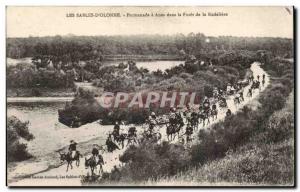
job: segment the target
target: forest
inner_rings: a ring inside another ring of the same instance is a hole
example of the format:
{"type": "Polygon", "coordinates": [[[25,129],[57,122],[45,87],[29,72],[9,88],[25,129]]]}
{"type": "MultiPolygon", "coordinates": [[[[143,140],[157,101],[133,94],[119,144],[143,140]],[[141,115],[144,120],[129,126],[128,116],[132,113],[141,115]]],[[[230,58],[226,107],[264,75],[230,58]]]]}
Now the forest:
{"type": "Polygon", "coordinates": [[[47,55],[67,61],[90,60],[96,58],[104,59],[106,55],[115,55],[119,54],[124,55],[155,55],[159,54],[166,55],[177,55],[185,53],[199,56],[205,54],[209,51],[240,50],[256,51],[261,50],[269,51],[276,55],[292,57],[293,45],[291,39],[283,38],[259,37],[242,37],[222,36],[216,37],[206,36],[201,33],[191,33],[187,35],[180,34],[174,35],[142,35],[120,36],[73,36],[75,35],[62,36],[18,38],[7,38],[7,57],[16,58],[33,57],[39,55],[47,55]]]}

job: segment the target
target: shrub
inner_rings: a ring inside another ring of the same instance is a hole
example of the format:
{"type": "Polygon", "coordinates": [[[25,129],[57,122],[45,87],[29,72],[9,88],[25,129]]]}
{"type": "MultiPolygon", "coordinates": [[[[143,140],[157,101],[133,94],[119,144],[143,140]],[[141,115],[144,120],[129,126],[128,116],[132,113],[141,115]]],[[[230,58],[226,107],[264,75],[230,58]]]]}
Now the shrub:
{"type": "Polygon", "coordinates": [[[286,139],[292,137],[294,133],[294,108],[293,93],[289,98],[285,108],[272,114],[265,126],[264,132],[260,133],[257,138],[258,143],[259,142],[272,143],[281,142],[286,139]]]}
{"type": "Polygon", "coordinates": [[[80,88],[74,100],[70,103],[66,104],[64,109],[63,110],[59,110],[59,121],[64,124],[68,126],[74,127],[78,127],[84,124],[93,122],[101,118],[101,114],[103,114],[104,110],[96,100],[92,92],[80,88]]]}
{"type": "Polygon", "coordinates": [[[107,81],[105,81],[104,85],[104,89],[105,91],[114,92],[130,92],[135,90],[135,84],[133,80],[128,78],[117,76],[119,77],[113,77],[107,81]]]}
{"type": "Polygon", "coordinates": [[[293,143],[290,139],[289,141],[281,142],[274,144],[270,144],[264,145],[260,143],[258,144],[249,144],[241,147],[235,152],[229,150],[224,158],[209,162],[198,168],[193,167],[183,174],[177,175],[168,179],[172,182],[177,181],[182,181],[202,183],[216,183],[225,182],[243,185],[251,184],[260,185],[293,185],[294,181],[294,170],[293,143]]]}
{"type": "Polygon", "coordinates": [[[284,105],[285,101],[285,97],[287,97],[279,90],[277,90],[281,87],[274,87],[274,89],[272,89],[272,92],[269,92],[265,94],[264,93],[260,99],[259,99],[262,104],[262,109],[266,115],[270,115],[276,110],[277,110],[281,109],[284,105]]]}
{"type": "Polygon", "coordinates": [[[208,97],[213,97],[213,87],[211,86],[204,86],[204,95],[208,97]]]}
{"type": "Polygon", "coordinates": [[[194,76],[188,73],[182,73],[178,76],[184,79],[190,78],[194,76]]]}
{"type": "Polygon", "coordinates": [[[195,165],[199,164],[201,165],[207,162],[208,161],[223,157],[228,149],[227,150],[227,146],[222,145],[222,143],[220,143],[215,139],[214,135],[208,132],[202,131],[201,131],[199,135],[201,135],[200,140],[201,138],[201,144],[195,145],[192,146],[191,154],[192,158],[192,164],[195,165]]]}
{"type": "Polygon", "coordinates": [[[227,150],[231,149],[235,150],[239,146],[247,142],[252,135],[254,130],[253,129],[256,125],[253,120],[254,115],[253,111],[246,107],[235,116],[228,118],[223,122],[218,123],[212,126],[212,128],[208,130],[201,130],[199,133],[199,144],[193,146],[192,155],[193,163],[198,164],[198,163],[202,164],[215,159],[220,158],[225,156],[227,150]]]}
{"type": "Polygon", "coordinates": [[[32,94],[31,92],[32,96],[37,97],[41,96],[42,94],[37,88],[34,88],[31,90],[32,94]]]}
{"type": "Polygon", "coordinates": [[[26,140],[27,141],[34,139],[34,136],[29,132],[28,127],[29,122],[22,122],[14,116],[12,116],[7,118],[7,155],[8,161],[20,161],[25,160],[31,157],[33,157],[28,153],[27,149],[27,145],[23,143],[20,143],[20,139],[22,138],[26,140]]]}
{"type": "Polygon", "coordinates": [[[267,125],[267,127],[266,131],[264,135],[265,141],[267,143],[272,143],[282,141],[287,138],[291,136],[293,132],[293,123],[294,121],[293,114],[291,114],[280,112],[282,113],[277,113],[271,116],[267,125]]]}
{"type": "Polygon", "coordinates": [[[188,166],[190,160],[190,156],[187,150],[181,145],[171,144],[164,142],[161,144],[156,144],[146,141],[138,147],[132,146],[126,150],[124,154],[120,158],[121,161],[127,164],[125,169],[121,171],[122,178],[131,177],[135,181],[145,180],[150,178],[155,179],[162,175],[173,175],[182,170],[188,166]]]}
{"type": "Polygon", "coordinates": [[[39,69],[36,69],[32,66],[21,67],[17,66],[10,66],[7,70],[7,86],[10,88],[15,88],[13,87],[20,88],[35,88],[39,87],[54,88],[64,88],[73,87],[74,83],[73,82],[74,78],[72,74],[68,72],[67,73],[61,70],[51,70],[43,68],[39,69]]]}

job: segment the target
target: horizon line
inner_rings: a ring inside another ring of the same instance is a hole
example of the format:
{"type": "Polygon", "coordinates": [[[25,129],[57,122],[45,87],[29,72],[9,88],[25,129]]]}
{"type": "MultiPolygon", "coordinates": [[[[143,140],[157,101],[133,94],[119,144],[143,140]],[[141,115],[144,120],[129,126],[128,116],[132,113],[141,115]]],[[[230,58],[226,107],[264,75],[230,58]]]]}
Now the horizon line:
{"type": "Polygon", "coordinates": [[[246,38],[278,38],[294,40],[294,37],[274,36],[251,36],[225,35],[207,35],[203,33],[199,32],[195,33],[196,32],[191,32],[189,33],[183,33],[163,34],[113,34],[111,35],[107,34],[103,34],[95,35],[97,34],[91,35],[83,35],[68,33],[70,34],[66,34],[46,35],[40,35],[42,36],[37,35],[19,36],[7,36],[6,34],[6,38],[37,38],[56,37],[58,36],[63,37],[116,37],[121,36],[121,37],[140,36],[167,36],[171,37],[172,36],[176,36],[180,35],[187,36],[191,33],[195,34],[194,35],[198,34],[202,34],[206,37],[211,37],[215,38],[226,37],[246,38]]]}

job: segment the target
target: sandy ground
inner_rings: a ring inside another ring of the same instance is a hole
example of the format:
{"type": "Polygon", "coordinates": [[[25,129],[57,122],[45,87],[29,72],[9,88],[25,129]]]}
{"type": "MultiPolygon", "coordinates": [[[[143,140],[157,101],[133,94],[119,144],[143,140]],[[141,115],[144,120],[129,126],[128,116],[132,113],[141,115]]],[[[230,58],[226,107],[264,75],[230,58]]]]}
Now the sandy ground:
{"type": "Polygon", "coordinates": [[[73,97],[8,97],[7,100],[8,103],[12,103],[25,102],[69,102],[73,100],[75,98],[73,97]]]}
{"type": "MultiPolygon", "coordinates": [[[[84,160],[85,157],[81,158],[81,162],[79,167],[75,166],[66,173],[66,165],[64,164],[58,167],[46,170],[36,174],[32,175],[27,178],[23,178],[17,181],[9,183],[9,186],[78,186],[82,185],[81,180],[81,176],[85,175],[89,173],[89,169],[85,169],[84,160]]],[[[115,166],[119,167],[122,166],[119,160],[119,156],[126,150],[126,146],[123,150],[117,150],[112,153],[102,153],[105,163],[103,168],[105,172],[110,172],[113,168],[115,166]]],[[[229,107],[233,113],[235,113],[244,106],[250,104],[252,100],[256,98],[259,94],[260,90],[254,90],[252,98],[246,97],[249,86],[246,86],[244,90],[245,101],[236,107],[233,100],[233,96],[228,97],[227,102],[229,107]]],[[[262,74],[266,74],[266,81],[265,86],[261,88],[261,92],[266,88],[269,83],[269,77],[259,65],[259,63],[252,63],[251,69],[255,78],[256,78],[259,74],[262,80],[262,74]]],[[[211,121],[211,124],[205,127],[200,126],[199,125],[200,129],[205,129],[214,123],[224,120],[225,116],[226,110],[219,110],[218,117],[215,121],[211,121]]],[[[31,168],[26,167],[25,170],[17,169],[10,173],[10,175],[18,175],[18,172],[31,172],[30,170],[31,168]]],[[[162,140],[167,140],[166,133],[166,128],[165,126],[159,129],[162,135],[162,140]]],[[[112,131],[113,127],[105,127],[101,129],[101,133],[102,131],[106,132],[102,135],[106,135],[108,131],[112,131]]],[[[123,126],[124,131],[126,132],[129,126],[123,126]]],[[[86,128],[86,132],[90,130],[90,125],[87,125],[88,129],[86,128]]],[[[138,131],[142,131],[142,127],[137,127],[138,131]]],[[[185,127],[180,134],[181,135],[185,132],[185,127]]],[[[197,133],[194,133],[193,137],[197,137],[197,133]]],[[[171,142],[178,142],[178,139],[176,139],[171,142]]],[[[79,136],[80,134],[75,133],[79,136]]],[[[67,132],[63,134],[68,134],[67,132]]]]}

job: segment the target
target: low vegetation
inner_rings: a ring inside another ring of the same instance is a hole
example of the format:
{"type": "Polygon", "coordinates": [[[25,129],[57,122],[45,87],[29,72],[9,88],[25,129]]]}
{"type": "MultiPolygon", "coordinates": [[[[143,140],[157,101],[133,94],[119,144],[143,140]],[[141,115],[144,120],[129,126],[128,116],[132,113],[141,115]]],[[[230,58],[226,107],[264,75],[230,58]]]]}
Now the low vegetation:
{"type": "Polygon", "coordinates": [[[294,114],[293,93],[291,93],[284,108],[275,112],[264,122],[259,131],[253,133],[254,135],[249,138],[246,144],[240,146],[235,149],[231,148],[224,153],[224,158],[214,158],[204,163],[189,169],[183,172],[178,173],[174,176],[160,179],[158,185],[161,183],[180,182],[197,185],[208,184],[213,185],[219,183],[227,183],[235,185],[294,185],[294,165],[295,161],[294,150],[294,114]]]}
{"type": "Polygon", "coordinates": [[[28,127],[29,122],[23,122],[14,116],[12,116],[7,118],[7,157],[8,161],[12,162],[13,161],[20,161],[28,159],[28,158],[33,157],[28,153],[27,149],[27,145],[21,140],[28,141],[34,139],[34,136],[29,132],[28,127]]]}
{"type": "Polygon", "coordinates": [[[58,111],[59,115],[59,121],[62,123],[67,125],[71,127],[78,127],[84,124],[93,122],[94,121],[98,120],[101,115],[102,114],[106,112],[100,110],[104,110],[96,100],[93,95],[92,92],[86,91],[84,89],[80,88],[72,101],[72,102],[66,104],[66,105],[64,109],[58,111]]]}
{"type": "Polygon", "coordinates": [[[11,66],[7,68],[7,72],[8,86],[11,87],[45,87],[52,88],[69,87],[73,86],[73,80],[74,76],[71,71],[67,71],[67,72],[57,70],[49,68],[47,69],[45,68],[37,70],[35,66],[32,65],[28,65],[20,63],[15,66],[11,66]],[[14,81],[9,81],[9,80],[13,80],[14,81]]]}
{"type": "MultiPolygon", "coordinates": [[[[217,87],[224,90],[228,83],[234,84],[240,79],[245,78],[246,73],[252,62],[260,58],[257,54],[234,51],[232,54],[223,54],[217,55],[211,60],[216,60],[217,65],[213,65],[208,62],[201,61],[204,58],[188,58],[185,63],[174,67],[165,71],[155,71],[150,73],[148,70],[136,67],[135,62],[131,61],[126,64],[121,63],[119,66],[109,66],[101,67],[95,76],[102,77],[93,81],[94,86],[103,86],[105,91],[116,93],[119,92],[125,92],[129,93],[138,92],[145,94],[150,91],[163,92],[161,91],[174,92],[197,92],[196,101],[200,101],[206,96],[211,97],[213,88],[217,87]]],[[[102,124],[110,124],[116,121],[123,121],[136,124],[144,123],[150,110],[154,111],[158,114],[163,114],[169,110],[168,105],[164,108],[152,108],[148,109],[140,108],[121,108],[105,109],[101,108],[95,113],[93,105],[97,106],[95,99],[94,102],[85,102],[92,107],[86,107],[86,114],[92,114],[93,119],[88,116],[83,117],[81,111],[75,111],[81,109],[81,104],[77,102],[73,102],[67,105],[65,110],[60,111],[60,121],[69,126],[71,121],[64,121],[64,119],[74,119],[76,114],[81,120],[80,125],[97,119],[103,119],[102,124]]],[[[82,94],[78,94],[77,101],[82,94]]],[[[84,100],[84,97],[79,100],[84,100]]]]}

